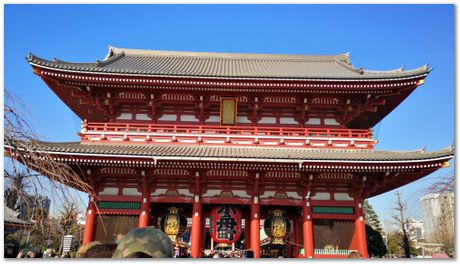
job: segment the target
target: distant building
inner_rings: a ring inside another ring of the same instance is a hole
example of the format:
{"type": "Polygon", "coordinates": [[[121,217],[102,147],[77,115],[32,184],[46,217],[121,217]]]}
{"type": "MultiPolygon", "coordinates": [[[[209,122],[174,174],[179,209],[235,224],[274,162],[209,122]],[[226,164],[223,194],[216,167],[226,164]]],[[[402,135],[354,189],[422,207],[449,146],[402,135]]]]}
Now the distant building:
{"type": "Polygon", "coordinates": [[[424,235],[424,222],[419,220],[412,219],[410,222],[409,232],[410,234],[410,239],[415,241],[420,240],[425,238],[424,235]]]}
{"type": "Polygon", "coordinates": [[[33,222],[23,220],[18,218],[19,213],[4,205],[4,233],[5,235],[14,233],[18,230],[23,229],[29,229],[33,226],[33,222]]]}
{"type": "Polygon", "coordinates": [[[428,194],[420,198],[421,203],[422,207],[422,214],[424,225],[425,236],[428,241],[435,241],[440,229],[445,230],[449,233],[454,234],[454,192],[444,192],[442,193],[434,193],[428,194]]]}
{"type": "Polygon", "coordinates": [[[29,219],[30,217],[30,212],[31,212],[35,209],[39,208],[48,213],[50,209],[51,200],[48,197],[40,195],[36,195],[32,196],[27,196],[21,203],[20,208],[20,212],[19,217],[22,219],[29,219]]]}

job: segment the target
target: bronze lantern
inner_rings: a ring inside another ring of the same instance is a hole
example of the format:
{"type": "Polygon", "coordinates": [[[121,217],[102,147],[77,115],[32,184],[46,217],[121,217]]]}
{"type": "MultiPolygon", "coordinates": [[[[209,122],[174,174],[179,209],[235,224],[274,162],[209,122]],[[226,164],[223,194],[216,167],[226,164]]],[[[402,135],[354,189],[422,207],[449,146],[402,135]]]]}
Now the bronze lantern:
{"type": "Polygon", "coordinates": [[[184,215],[179,213],[180,209],[175,207],[171,207],[167,209],[168,213],[161,218],[160,223],[160,228],[164,233],[168,235],[173,242],[177,242],[177,238],[181,236],[185,231],[187,227],[187,219],[184,215]]]}
{"type": "Polygon", "coordinates": [[[286,245],[285,239],[288,235],[290,231],[290,223],[288,219],[282,214],[285,213],[281,210],[274,210],[266,220],[265,218],[264,226],[264,230],[267,235],[271,238],[271,244],[278,245],[286,245]]]}

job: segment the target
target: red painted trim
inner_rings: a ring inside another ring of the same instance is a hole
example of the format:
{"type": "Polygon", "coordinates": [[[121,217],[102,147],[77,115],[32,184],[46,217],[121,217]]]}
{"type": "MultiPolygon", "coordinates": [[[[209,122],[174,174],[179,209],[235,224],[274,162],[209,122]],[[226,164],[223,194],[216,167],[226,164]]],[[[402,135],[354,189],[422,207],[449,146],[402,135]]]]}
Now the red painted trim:
{"type": "Polygon", "coordinates": [[[265,199],[260,199],[260,204],[263,205],[275,205],[294,206],[299,206],[302,204],[302,200],[295,200],[288,198],[283,199],[269,198],[263,198],[265,199]]]}
{"type": "Polygon", "coordinates": [[[204,204],[237,204],[246,205],[249,203],[250,199],[248,198],[230,198],[224,197],[226,198],[219,197],[213,198],[215,197],[203,197],[202,200],[204,204]]]}
{"type": "Polygon", "coordinates": [[[138,209],[98,209],[100,210],[96,212],[99,214],[104,215],[138,215],[140,214],[140,210],[138,209]]]}
{"type": "Polygon", "coordinates": [[[350,207],[354,207],[355,205],[354,201],[343,201],[331,200],[327,201],[319,200],[312,200],[311,202],[311,206],[337,206],[350,207]]]}
{"type": "Polygon", "coordinates": [[[332,214],[312,214],[312,218],[315,219],[327,219],[344,220],[355,220],[355,215],[350,215],[332,214]]]}
{"type": "Polygon", "coordinates": [[[100,195],[97,200],[98,202],[101,201],[105,201],[122,202],[142,202],[142,196],[126,196],[120,195],[114,196],[100,195]]]}
{"type": "Polygon", "coordinates": [[[166,196],[160,196],[156,197],[150,197],[150,201],[154,203],[193,203],[193,197],[184,197],[170,196],[172,197],[166,196]]]}

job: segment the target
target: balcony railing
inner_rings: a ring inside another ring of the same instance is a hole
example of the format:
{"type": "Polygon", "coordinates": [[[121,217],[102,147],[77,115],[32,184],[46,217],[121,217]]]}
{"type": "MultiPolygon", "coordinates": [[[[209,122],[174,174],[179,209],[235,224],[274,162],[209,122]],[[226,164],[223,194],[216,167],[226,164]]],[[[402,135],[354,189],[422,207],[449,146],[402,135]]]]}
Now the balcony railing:
{"type": "Polygon", "coordinates": [[[314,254],[317,255],[343,255],[347,256],[352,252],[357,252],[357,250],[341,249],[314,249],[314,254]]]}
{"type": "Polygon", "coordinates": [[[300,147],[321,148],[347,148],[372,149],[376,142],[372,137],[372,133],[370,129],[344,129],[310,128],[261,127],[239,126],[221,126],[187,125],[149,124],[115,123],[106,123],[84,122],[80,134],[82,141],[120,141],[154,143],[176,143],[197,144],[220,145],[224,144],[241,145],[247,145],[300,147]]]}

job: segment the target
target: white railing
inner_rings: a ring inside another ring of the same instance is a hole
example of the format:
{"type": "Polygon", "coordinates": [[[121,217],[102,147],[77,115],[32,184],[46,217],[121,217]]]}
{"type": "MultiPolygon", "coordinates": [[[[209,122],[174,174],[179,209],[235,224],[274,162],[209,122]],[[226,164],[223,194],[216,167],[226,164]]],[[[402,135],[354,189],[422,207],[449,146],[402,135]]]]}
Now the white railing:
{"type": "Polygon", "coordinates": [[[357,252],[356,250],[342,249],[314,249],[314,254],[321,255],[348,255],[352,252],[357,252]]]}

